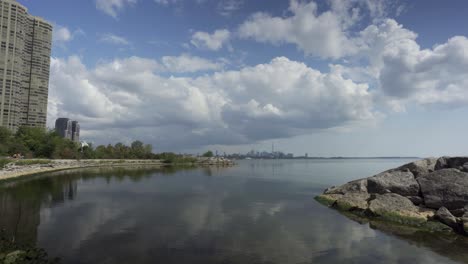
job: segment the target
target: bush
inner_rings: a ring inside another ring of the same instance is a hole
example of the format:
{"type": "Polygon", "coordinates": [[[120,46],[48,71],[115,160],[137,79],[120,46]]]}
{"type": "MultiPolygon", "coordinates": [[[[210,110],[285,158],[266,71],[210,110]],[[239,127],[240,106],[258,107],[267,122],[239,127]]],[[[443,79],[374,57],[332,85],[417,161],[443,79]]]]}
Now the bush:
{"type": "Polygon", "coordinates": [[[208,151],[204,153],[203,156],[204,157],[213,157],[214,155],[212,151],[208,151]]]}
{"type": "Polygon", "coordinates": [[[11,163],[11,160],[9,159],[0,159],[0,169],[2,169],[9,163],[11,163]]]}
{"type": "Polygon", "coordinates": [[[48,160],[20,160],[15,162],[15,165],[20,166],[34,165],[41,164],[48,164],[52,161],[48,160]]]}

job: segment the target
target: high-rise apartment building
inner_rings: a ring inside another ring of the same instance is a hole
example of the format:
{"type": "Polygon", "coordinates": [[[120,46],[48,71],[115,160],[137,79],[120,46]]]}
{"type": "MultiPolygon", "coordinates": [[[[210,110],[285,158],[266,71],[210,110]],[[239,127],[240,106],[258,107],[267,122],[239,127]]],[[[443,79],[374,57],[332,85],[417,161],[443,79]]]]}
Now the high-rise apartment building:
{"type": "Polygon", "coordinates": [[[46,127],[50,61],[52,38],[52,25],[43,19],[28,14],[27,8],[14,0],[0,0],[0,121],[0,125],[9,128],[14,131],[21,126],[46,127]]]}
{"type": "Polygon", "coordinates": [[[71,120],[67,118],[58,118],[55,123],[55,130],[57,134],[63,138],[66,138],[72,140],[72,139],[73,128],[72,127],[73,125],[71,120]]]}
{"type": "Polygon", "coordinates": [[[80,134],[80,126],[78,122],[79,121],[72,121],[72,140],[75,142],[79,142],[80,134]]]}
{"type": "Polygon", "coordinates": [[[80,134],[80,126],[78,121],[73,121],[68,118],[58,118],[55,123],[55,130],[57,134],[63,138],[66,138],[73,141],[78,142],[79,142],[80,134]]]}

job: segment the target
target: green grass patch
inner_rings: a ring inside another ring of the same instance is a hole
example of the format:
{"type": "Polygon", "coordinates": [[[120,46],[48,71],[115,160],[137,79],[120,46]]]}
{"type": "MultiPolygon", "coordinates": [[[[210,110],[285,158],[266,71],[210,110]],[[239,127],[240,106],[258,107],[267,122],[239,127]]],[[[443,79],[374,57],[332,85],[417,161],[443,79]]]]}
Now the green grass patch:
{"type": "Polygon", "coordinates": [[[9,159],[8,159],[2,158],[4,159],[0,159],[0,169],[3,169],[7,164],[13,162],[9,159]]]}
{"type": "Polygon", "coordinates": [[[52,162],[49,160],[45,160],[41,159],[39,160],[20,160],[15,162],[15,165],[20,166],[37,165],[45,164],[49,164],[52,162]]]}

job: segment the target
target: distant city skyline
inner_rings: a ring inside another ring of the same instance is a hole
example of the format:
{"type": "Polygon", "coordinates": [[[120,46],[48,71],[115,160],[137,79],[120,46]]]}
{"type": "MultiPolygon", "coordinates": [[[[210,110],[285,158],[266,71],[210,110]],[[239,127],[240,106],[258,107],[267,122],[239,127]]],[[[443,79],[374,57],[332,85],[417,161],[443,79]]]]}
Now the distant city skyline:
{"type": "Polygon", "coordinates": [[[81,137],[96,144],[128,142],[138,139],[152,144],[155,151],[166,151],[198,153],[211,149],[229,153],[245,153],[254,147],[258,149],[269,149],[273,141],[286,153],[314,156],[415,156],[466,155],[468,142],[462,140],[468,130],[468,71],[468,15],[468,2],[457,0],[440,1],[378,0],[374,1],[304,0],[247,1],[243,0],[164,1],[120,0],[67,1],[54,0],[46,1],[18,0],[34,14],[54,23],[54,44],[52,53],[48,127],[53,127],[54,120],[62,115],[81,122],[86,128],[81,137]]]}

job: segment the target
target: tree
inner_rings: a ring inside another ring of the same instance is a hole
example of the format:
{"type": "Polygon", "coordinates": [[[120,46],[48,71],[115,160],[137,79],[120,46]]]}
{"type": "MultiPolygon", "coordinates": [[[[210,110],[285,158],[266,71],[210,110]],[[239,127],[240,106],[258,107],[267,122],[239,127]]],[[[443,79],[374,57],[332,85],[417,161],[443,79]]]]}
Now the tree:
{"type": "Polygon", "coordinates": [[[84,159],[93,159],[97,158],[97,151],[95,151],[93,150],[93,146],[90,142],[88,145],[89,146],[84,146],[82,149],[82,156],[80,156],[84,159]]]}
{"type": "Polygon", "coordinates": [[[0,156],[4,156],[8,154],[9,147],[11,143],[12,139],[12,134],[9,129],[8,129],[4,127],[0,127],[0,156]]]}
{"type": "Polygon", "coordinates": [[[213,157],[214,155],[212,151],[208,151],[204,153],[203,156],[204,157],[213,157]]]}
{"type": "Polygon", "coordinates": [[[102,145],[98,146],[95,150],[95,158],[100,159],[108,158],[107,152],[107,148],[105,146],[102,145]]]}
{"type": "Polygon", "coordinates": [[[12,135],[12,134],[9,129],[8,129],[5,127],[0,127],[0,144],[8,143],[6,142],[11,139],[12,135]]]}

